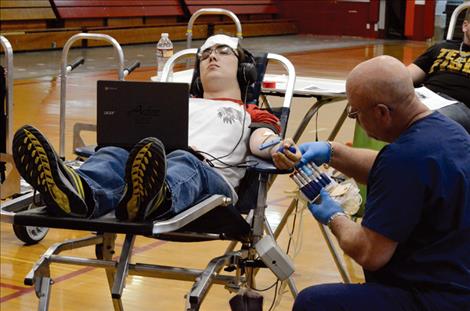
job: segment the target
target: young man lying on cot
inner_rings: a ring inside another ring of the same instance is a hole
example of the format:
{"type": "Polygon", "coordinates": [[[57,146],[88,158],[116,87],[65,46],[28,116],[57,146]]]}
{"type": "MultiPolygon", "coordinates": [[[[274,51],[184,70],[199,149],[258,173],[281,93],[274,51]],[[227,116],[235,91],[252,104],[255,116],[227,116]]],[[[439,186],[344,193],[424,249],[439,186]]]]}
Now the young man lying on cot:
{"type": "Polygon", "coordinates": [[[255,69],[252,56],[240,47],[238,39],[224,35],[216,35],[207,39],[201,48],[198,57],[199,85],[203,98],[190,98],[189,103],[189,145],[207,160],[203,161],[189,151],[177,150],[166,154],[164,146],[158,139],[158,133],[137,143],[130,152],[118,147],[105,147],[100,149],[76,171],[63,163],[45,137],[34,127],[25,125],[16,132],[13,143],[13,154],[16,166],[23,178],[41,193],[48,210],[52,215],[80,217],[98,217],[114,209],[117,219],[133,221],[169,218],[187,209],[207,195],[221,194],[232,198],[232,202],[236,202],[237,196],[234,190],[238,185],[246,170],[245,159],[250,152],[259,157],[273,160],[276,167],[286,169],[293,167],[302,156],[296,147],[294,153],[288,150],[293,143],[290,138],[262,151],[259,145],[275,139],[279,130],[279,120],[273,115],[253,105],[245,105],[243,100],[246,96],[248,86],[254,81],[246,71],[255,69]]]}

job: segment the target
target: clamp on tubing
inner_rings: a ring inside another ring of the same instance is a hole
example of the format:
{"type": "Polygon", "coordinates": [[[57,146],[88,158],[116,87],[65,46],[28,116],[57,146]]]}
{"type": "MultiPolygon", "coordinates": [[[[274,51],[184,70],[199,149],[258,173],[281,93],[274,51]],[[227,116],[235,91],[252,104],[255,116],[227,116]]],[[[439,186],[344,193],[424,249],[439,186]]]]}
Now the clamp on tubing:
{"type": "Polygon", "coordinates": [[[84,64],[85,60],[83,57],[79,57],[75,59],[71,64],[67,66],[66,70],[69,72],[73,70],[79,66],[83,64],[84,64]]]}
{"type": "Polygon", "coordinates": [[[128,67],[124,69],[124,76],[126,76],[130,74],[131,72],[140,67],[141,63],[140,61],[135,61],[133,64],[128,67]]]}

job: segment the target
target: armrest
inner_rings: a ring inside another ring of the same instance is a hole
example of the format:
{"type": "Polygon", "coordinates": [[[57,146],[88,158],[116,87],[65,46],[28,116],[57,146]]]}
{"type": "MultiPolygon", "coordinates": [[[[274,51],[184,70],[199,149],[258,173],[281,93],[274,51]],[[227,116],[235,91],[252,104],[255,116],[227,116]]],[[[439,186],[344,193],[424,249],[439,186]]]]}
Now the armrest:
{"type": "Polygon", "coordinates": [[[152,232],[154,235],[164,233],[176,231],[217,207],[222,205],[225,206],[229,205],[232,201],[230,199],[224,196],[220,195],[213,195],[208,198],[179,214],[167,220],[161,221],[158,220],[154,222],[152,232]]]}
{"type": "Polygon", "coordinates": [[[247,160],[250,164],[250,166],[248,170],[259,173],[280,174],[288,174],[294,171],[292,170],[294,169],[284,170],[283,170],[276,168],[272,162],[268,160],[262,159],[258,157],[251,155],[247,156],[247,160]]]}

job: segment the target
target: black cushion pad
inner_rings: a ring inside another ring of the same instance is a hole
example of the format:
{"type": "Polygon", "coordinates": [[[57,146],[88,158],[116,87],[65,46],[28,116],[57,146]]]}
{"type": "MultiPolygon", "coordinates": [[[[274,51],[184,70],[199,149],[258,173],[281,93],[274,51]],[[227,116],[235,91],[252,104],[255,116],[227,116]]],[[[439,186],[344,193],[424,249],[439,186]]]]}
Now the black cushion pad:
{"type": "MultiPolygon", "coordinates": [[[[90,219],[50,216],[44,207],[39,207],[33,209],[22,211],[15,214],[14,219],[14,223],[18,225],[42,227],[89,231],[128,234],[134,234],[151,236],[154,223],[152,221],[134,222],[120,221],[116,219],[113,211],[107,214],[98,218],[90,219]]],[[[240,214],[233,206],[219,206],[185,226],[178,230],[178,232],[189,232],[204,233],[223,234],[226,238],[240,240],[244,240],[250,231],[250,226],[240,214]]],[[[192,240],[189,236],[187,242],[192,240]]]]}

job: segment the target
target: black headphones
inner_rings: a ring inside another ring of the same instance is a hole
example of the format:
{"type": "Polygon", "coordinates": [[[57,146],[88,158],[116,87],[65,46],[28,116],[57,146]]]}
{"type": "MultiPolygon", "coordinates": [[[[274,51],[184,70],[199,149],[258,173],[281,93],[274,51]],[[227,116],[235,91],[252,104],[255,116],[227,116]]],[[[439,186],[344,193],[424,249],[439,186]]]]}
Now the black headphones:
{"type": "MultiPolygon", "coordinates": [[[[256,82],[257,78],[257,73],[256,62],[254,56],[247,50],[243,49],[244,55],[243,59],[239,59],[238,67],[237,72],[237,78],[242,94],[241,94],[244,99],[244,93],[247,87],[256,82]]],[[[191,84],[190,93],[193,97],[202,98],[204,92],[200,76],[200,69],[199,71],[200,61],[198,56],[196,59],[194,71],[191,84]]]]}

